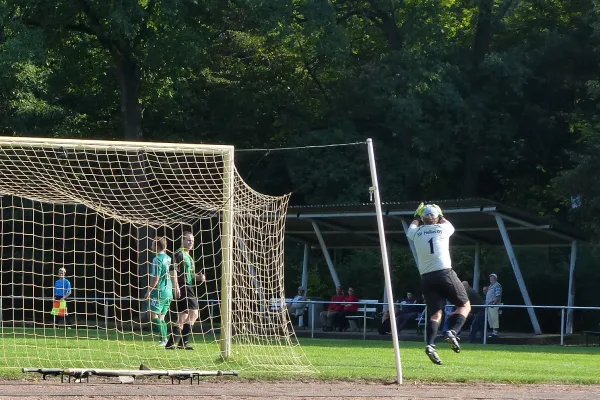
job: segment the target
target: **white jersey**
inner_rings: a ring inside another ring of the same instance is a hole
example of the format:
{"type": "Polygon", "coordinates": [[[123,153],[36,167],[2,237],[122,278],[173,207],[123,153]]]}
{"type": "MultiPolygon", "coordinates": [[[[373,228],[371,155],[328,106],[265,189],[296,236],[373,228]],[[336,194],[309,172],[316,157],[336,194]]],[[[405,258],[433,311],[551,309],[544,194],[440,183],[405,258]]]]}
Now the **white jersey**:
{"type": "Polygon", "coordinates": [[[443,223],[428,225],[415,226],[411,224],[407,232],[407,238],[413,241],[415,246],[418,262],[418,268],[421,275],[431,272],[451,268],[451,261],[449,247],[449,240],[455,229],[448,220],[443,223]]]}

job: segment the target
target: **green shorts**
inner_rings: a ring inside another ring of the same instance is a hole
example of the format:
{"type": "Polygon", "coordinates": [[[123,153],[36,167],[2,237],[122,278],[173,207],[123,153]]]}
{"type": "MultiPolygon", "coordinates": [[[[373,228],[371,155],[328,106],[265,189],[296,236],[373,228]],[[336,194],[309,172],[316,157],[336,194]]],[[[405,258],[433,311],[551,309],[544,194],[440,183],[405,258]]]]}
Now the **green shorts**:
{"type": "Polygon", "coordinates": [[[149,308],[151,312],[161,315],[166,315],[169,310],[172,299],[159,300],[159,299],[150,298],[150,303],[149,308]]]}

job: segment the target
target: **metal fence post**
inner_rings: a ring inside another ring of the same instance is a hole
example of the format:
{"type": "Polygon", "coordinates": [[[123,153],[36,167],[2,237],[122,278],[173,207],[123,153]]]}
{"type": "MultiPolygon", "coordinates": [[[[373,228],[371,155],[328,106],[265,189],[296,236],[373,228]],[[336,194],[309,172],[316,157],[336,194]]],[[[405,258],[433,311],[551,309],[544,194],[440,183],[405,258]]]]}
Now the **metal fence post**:
{"type": "Polygon", "coordinates": [[[563,346],[564,344],[564,333],[565,327],[564,323],[565,319],[565,309],[563,308],[561,308],[561,313],[560,332],[560,345],[563,346]]]}

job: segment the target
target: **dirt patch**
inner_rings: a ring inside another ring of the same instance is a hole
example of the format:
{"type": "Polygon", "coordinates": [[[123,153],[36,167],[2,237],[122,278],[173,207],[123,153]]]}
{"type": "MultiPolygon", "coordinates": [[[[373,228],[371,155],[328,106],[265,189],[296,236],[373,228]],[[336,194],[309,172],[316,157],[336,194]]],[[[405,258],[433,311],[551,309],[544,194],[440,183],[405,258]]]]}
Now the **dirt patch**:
{"type": "Polygon", "coordinates": [[[498,384],[422,384],[406,383],[402,385],[364,382],[283,381],[271,382],[249,381],[201,381],[199,385],[186,382],[171,384],[170,380],[157,380],[137,381],[132,384],[122,384],[115,380],[98,382],[97,378],[92,378],[89,383],[61,383],[54,380],[34,382],[10,381],[0,381],[0,400],[26,399],[31,400],[82,399],[107,400],[148,400],[172,398],[204,398],[253,399],[261,398],[272,399],[371,399],[512,399],[591,400],[600,398],[600,385],[520,385],[498,384]]]}

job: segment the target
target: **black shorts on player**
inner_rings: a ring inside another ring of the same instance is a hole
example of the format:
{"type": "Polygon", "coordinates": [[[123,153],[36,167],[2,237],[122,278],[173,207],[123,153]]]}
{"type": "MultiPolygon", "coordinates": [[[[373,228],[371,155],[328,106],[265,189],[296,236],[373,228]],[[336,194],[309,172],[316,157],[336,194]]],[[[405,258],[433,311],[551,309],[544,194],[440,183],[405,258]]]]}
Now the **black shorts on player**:
{"type": "Polygon", "coordinates": [[[175,299],[171,304],[171,310],[177,313],[182,313],[191,310],[195,310],[199,309],[198,301],[191,287],[185,286],[181,294],[179,299],[175,299]]]}
{"type": "Polygon", "coordinates": [[[464,287],[453,269],[449,268],[423,274],[421,277],[421,288],[427,307],[428,315],[433,315],[439,311],[443,310],[446,304],[446,299],[455,306],[460,307],[464,306],[468,301],[468,297],[464,287]]]}

